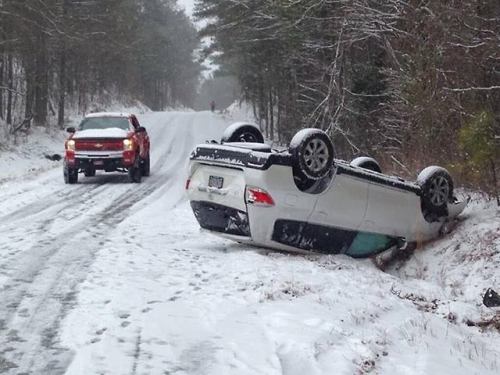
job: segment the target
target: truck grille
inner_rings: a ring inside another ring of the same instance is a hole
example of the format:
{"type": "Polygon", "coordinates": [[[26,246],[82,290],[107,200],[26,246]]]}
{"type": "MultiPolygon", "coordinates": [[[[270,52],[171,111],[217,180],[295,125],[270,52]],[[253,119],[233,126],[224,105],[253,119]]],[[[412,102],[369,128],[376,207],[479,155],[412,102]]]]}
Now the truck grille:
{"type": "Polygon", "coordinates": [[[90,139],[80,140],[76,140],[76,151],[119,151],[123,150],[123,140],[121,139],[106,140],[100,139],[90,139]]]}

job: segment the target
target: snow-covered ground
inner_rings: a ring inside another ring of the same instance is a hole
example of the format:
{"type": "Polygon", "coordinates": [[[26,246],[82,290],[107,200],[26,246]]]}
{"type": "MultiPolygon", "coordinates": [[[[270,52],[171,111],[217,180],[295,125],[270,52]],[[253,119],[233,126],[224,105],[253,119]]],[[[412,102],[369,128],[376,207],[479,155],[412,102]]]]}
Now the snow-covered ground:
{"type": "Polygon", "coordinates": [[[500,374],[500,331],[470,325],[493,318],[494,311],[481,305],[482,295],[488,287],[500,289],[500,219],[497,207],[477,200],[468,207],[454,233],[422,248],[405,264],[395,264],[382,273],[370,260],[356,260],[343,256],[295,256],[239,245],[201,232],[184,197],[187,156],[196,143],[218,138],[229,123],[243,118],[206,112],[145,113],[140,119],[152,138],[152,175],[140,184],[129,184],[121,174],[99,174],[72,186],[63,184],[61,165],[27,179],[19,176],[0,183],[0,374],[289,374],[500,374]]]}

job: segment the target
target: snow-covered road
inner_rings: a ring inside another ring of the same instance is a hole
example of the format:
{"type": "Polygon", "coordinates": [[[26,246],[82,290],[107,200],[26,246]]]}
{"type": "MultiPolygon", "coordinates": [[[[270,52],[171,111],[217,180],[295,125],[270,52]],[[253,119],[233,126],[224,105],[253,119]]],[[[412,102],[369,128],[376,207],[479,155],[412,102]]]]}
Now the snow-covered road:
{"type": "MultiPolygon", "coordinates": [[[[466,318],[479,319],[485,311],[474,299],[484,280],[499,283],[498,271],[471,271],[485,276],[471,278],[476,288],[461,294],[450,287],[447,272],[440,270],[426,277],[425,256],[421,261],[390,273],[383,273],[367,260],[355,260],[342,256],[292,256],[246,247],[201,233],[184,197],[187,158],[194,145],[209,139],[218,139],[230,120],[208,112],[146,113],[140,120],[152,136],[152,175],[139,185],[127,183],[127,177],[119,174],[99,174],[94,178],[82,178],[77,186],[64,185],[60,167],[27,180],[17,179],[0,185],[0,374],[282,374],[293,375],[378,373],[383,374],[498,374],[500,370],[500,335],[494,331],[482,332],[463,323],[466,318]],[[439,271],[442,283],[434,280],[439,271]]],[[[482,237],[492,231],[498,235],[498,217],[494,208],[469,209],[470,233],[482,237]]],[[[434,245],[445,252],[468,239],[448,238],[434,245]]],[[[498,250],[498,236],[493,238],[491,248],[498,250]]]]}

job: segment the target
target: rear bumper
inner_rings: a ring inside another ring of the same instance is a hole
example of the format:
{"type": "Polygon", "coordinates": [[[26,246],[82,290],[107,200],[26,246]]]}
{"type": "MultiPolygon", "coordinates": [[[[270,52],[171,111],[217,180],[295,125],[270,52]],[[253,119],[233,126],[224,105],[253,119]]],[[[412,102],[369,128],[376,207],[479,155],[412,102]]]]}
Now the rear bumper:
{"type": "Polygon", "coordinates": [[[194,214],[198,222],[203,229],[221,234],[245,237],[246,238],[251,237],[249,222],[247,213],[243,211],[222,205],[203,201],[192,201],[191,204],[194,214]]]}

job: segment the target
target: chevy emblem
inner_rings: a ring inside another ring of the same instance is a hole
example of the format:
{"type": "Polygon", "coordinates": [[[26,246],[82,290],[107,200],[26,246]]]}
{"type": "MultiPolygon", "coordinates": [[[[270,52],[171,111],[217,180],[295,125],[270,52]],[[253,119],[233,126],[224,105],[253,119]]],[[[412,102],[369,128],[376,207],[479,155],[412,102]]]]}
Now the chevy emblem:
{"type": "Polygon", "coordinates": [[[103,144],[98,143],[94,145],[96,146],[94,147],[98,148],[102,148],[103,146],[103,144]]]}

